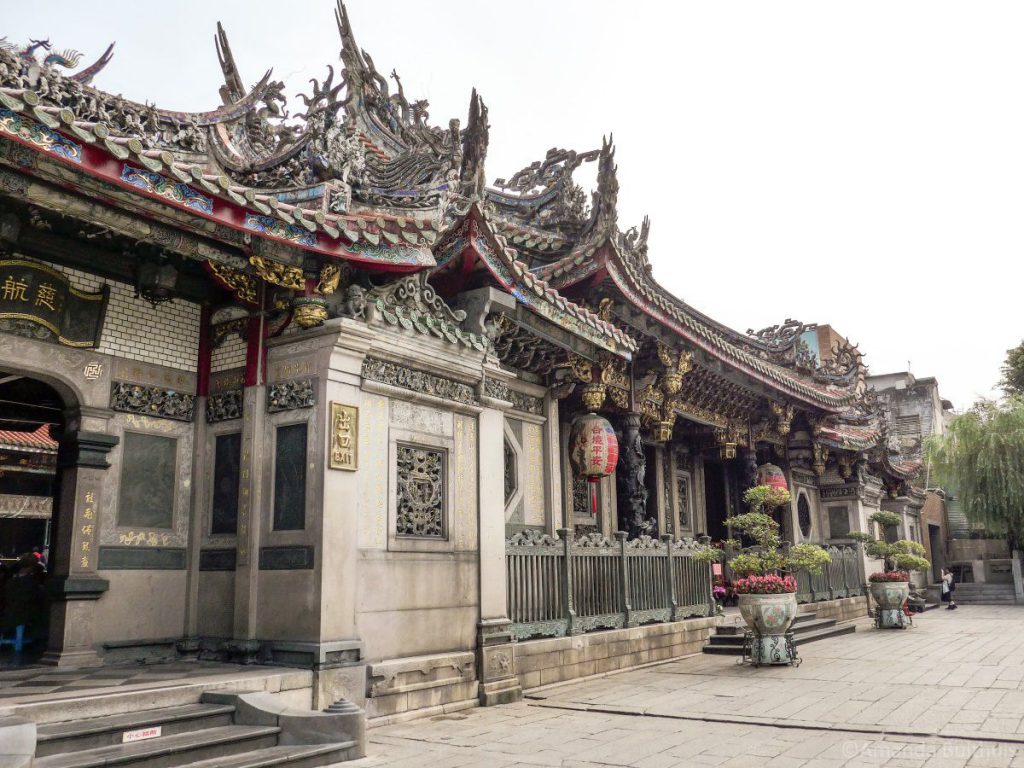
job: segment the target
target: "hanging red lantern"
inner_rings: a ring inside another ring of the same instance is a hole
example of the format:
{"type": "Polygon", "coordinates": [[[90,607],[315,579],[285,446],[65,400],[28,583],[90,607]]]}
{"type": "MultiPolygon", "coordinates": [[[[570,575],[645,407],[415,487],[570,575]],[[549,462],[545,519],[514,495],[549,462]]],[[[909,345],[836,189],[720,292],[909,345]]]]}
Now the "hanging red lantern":
{"type": "Polygon", "coordinates": [[[764,485],[780,491],[788,491],[788,484],[782,469],[776,465],[770,463],[766,463],[758,467],[758,485],[764,485]]]}
{"type": "Polygon", "coordinates": [[[597,495],[596,484],[604,477],[611,475],[615,470],[618,458],[618,443],[613,427],[605,418],[593,413],[579,417],[573,424],[569,444],[569,457],[576,474],[585,477],[589,483],[592,515],[597,516],[597,495]]]}

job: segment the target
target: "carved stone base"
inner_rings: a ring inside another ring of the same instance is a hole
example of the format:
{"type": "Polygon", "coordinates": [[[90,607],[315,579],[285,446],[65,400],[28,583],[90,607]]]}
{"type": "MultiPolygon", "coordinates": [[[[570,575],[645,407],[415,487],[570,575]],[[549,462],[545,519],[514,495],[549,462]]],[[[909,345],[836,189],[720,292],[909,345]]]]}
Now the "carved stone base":
{"type": "Polygon", "coordinates": [[[481,705],[486,706],[508,703],[521,700],[523,695],[522,688],[515,669],[515,646],[508,641],[507,622],[502,626],[494,624],[481,625],[478,670],[480,683],[478,692],[481,705]]]}
{"type": "Polygon", "coordinates": [[[37,663],[44,666],[50,666],[60,669],[73,669],[97,667],[103,665],[102,657],[94,650],[76,649],[74,650],[47,650],[37,663]]]}
{"type": "Polygon", "coordinates": [[[481,682],[479,688],[479,698],[481,706],[491,706],[512,703],[522,700],[524,694],[517,676],[503,680],[491,682],[481,682]]]}

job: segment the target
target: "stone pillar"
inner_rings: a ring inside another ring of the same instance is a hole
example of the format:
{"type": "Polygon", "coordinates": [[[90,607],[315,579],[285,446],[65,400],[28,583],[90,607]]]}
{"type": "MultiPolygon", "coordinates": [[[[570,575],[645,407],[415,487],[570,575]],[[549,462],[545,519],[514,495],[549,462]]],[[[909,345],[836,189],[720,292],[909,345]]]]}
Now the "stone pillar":
{"type": "Polygon", "coordinates": [[[233,634],[236,647],[230,649],[232,653],[247,657],[257,653],[256,637],[259,572],[259,547],[264,505],[264,466],[271,458],[267,456],[267,442],[265,438],[266,404],[266,388],[261,384],[254,386],[245,386],[243,400],[243,421],[240,468],[240,484],[237,527],[237,546],[235,580],[234,628],[233,634]]]}
{"type": "Polygon", "coordinates": [[[617,493],[618,529],[627,532],[630,538],[635,538],[641,535],[658,536],[657,521],[647,513],[647,491],[645,483],[645,475],[646,471],[644,446],[640,432],[640,415],[631,413],[624,416],[622,420],[622,436],[619,448],[619,459],[616,475],[617,493]]]}
{"type": "Polygon", "coordinates": [[[53,575],[48,585],[51,602],[51,623],[47,650],[41,660],[42,664],[66,668],[97,666],[103,663],[93,646],[94,628],[93,603],[109,588],[109,582],[96,574],[99,512],[104,502],[102,482],[104,473],[110,466],[106,456],[118,442],[118,437],[96,432],[76,431],[61,437],[58,451],[59,486],[55,500],[53,517],[56,522],[56,542],[51,547],[51,564],[53,575]]]}
{"type": "Polygon", "coordinates": [[[572,527],[572,509],[566,509],[563,503],[562,486],[561,443],[558,400],[549,393],[544,398],[544,414],[546,421],[544,426],[545,496],[549,533],[560,527],[572,527]]]}
{"type": "Polygon", "coordinates": [[[503,467],[504,413],[496,408],[487,407],[478,415],[479,454],[478,458],[480,619],[478,627],[478,676],[480,681],[479,696],[482,705],[487,706],[521,700],[522,690],[514,667],[514,647],[511,642],[507,604],[503,467]]]}

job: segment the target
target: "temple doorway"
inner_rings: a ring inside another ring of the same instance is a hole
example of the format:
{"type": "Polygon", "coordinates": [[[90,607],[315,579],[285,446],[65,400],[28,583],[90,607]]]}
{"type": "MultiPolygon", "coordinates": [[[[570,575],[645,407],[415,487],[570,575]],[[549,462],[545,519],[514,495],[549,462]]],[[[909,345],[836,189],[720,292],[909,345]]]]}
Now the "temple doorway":
{"type": "Polygon", "coordinates": [[[49,610],[44,587],[47,575],[52,569],[50,546],[55,539],[55,500],[58,492],[57,437],[64,428],[65,403],[57,391],[44,382],[13,371],[0,369],[0,667],[32,662],[46,649],[49,610]]]}
{"type": "Polygon", "coordinates": [[[704,467],[705,492],[707,516],[707,528],[706,533],[714,542],[722,542],[729,538],[728,531],[725,521],[729,514],[729,496],[727,488],[727,480],[724,461],[705,459],[704,467]]]}

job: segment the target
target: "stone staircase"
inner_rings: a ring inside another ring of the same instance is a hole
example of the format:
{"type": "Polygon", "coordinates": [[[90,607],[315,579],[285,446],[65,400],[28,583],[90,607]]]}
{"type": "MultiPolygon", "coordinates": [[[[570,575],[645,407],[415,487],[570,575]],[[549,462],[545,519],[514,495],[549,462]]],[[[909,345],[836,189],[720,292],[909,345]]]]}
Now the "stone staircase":
{"type": "Polygon", "coordinates": [[[969,583],[957,583],[953,598],[954,602],[961,604],[1012,604],[1016,603],[1014,586],[1010,584],[980,583],[969,583]]]}
{"type": "MultiPolygon", "coordinates": [[[[799,614],[794,622],[792,629],[795,644],[799,646],[815,641],[856,632],[856,625],[852,622],[839,624],[833,619],[819,619],[814,612],[799,614]]],[[[746,626],[742,619],[737,617],[734,622],[718,626],[703,649],[703,653],[725,655],[742,655],[742,650],[744,633],[746,626]]]]}
{"type": "MultiPolygon", "coordinates": [[[[291,709],[266,693],[205,693],[199,702],[91,716],[85,711],[76,719],[37,723],[21,718],[0,718],[0,742],[20,727],[26,742],[34,730],[35,760],[11,765],[31,765],[35,768],[96,768],[111,766],[122,768],[172,768],[179,765],[195,768],[308,768],[331,765],[363,756],[365,752],[365,720],[361,709],[347,702],[339,702],[324,712],[291,709]]],[[[9,765],[0,756],[0,765],[9,765]]]]}

